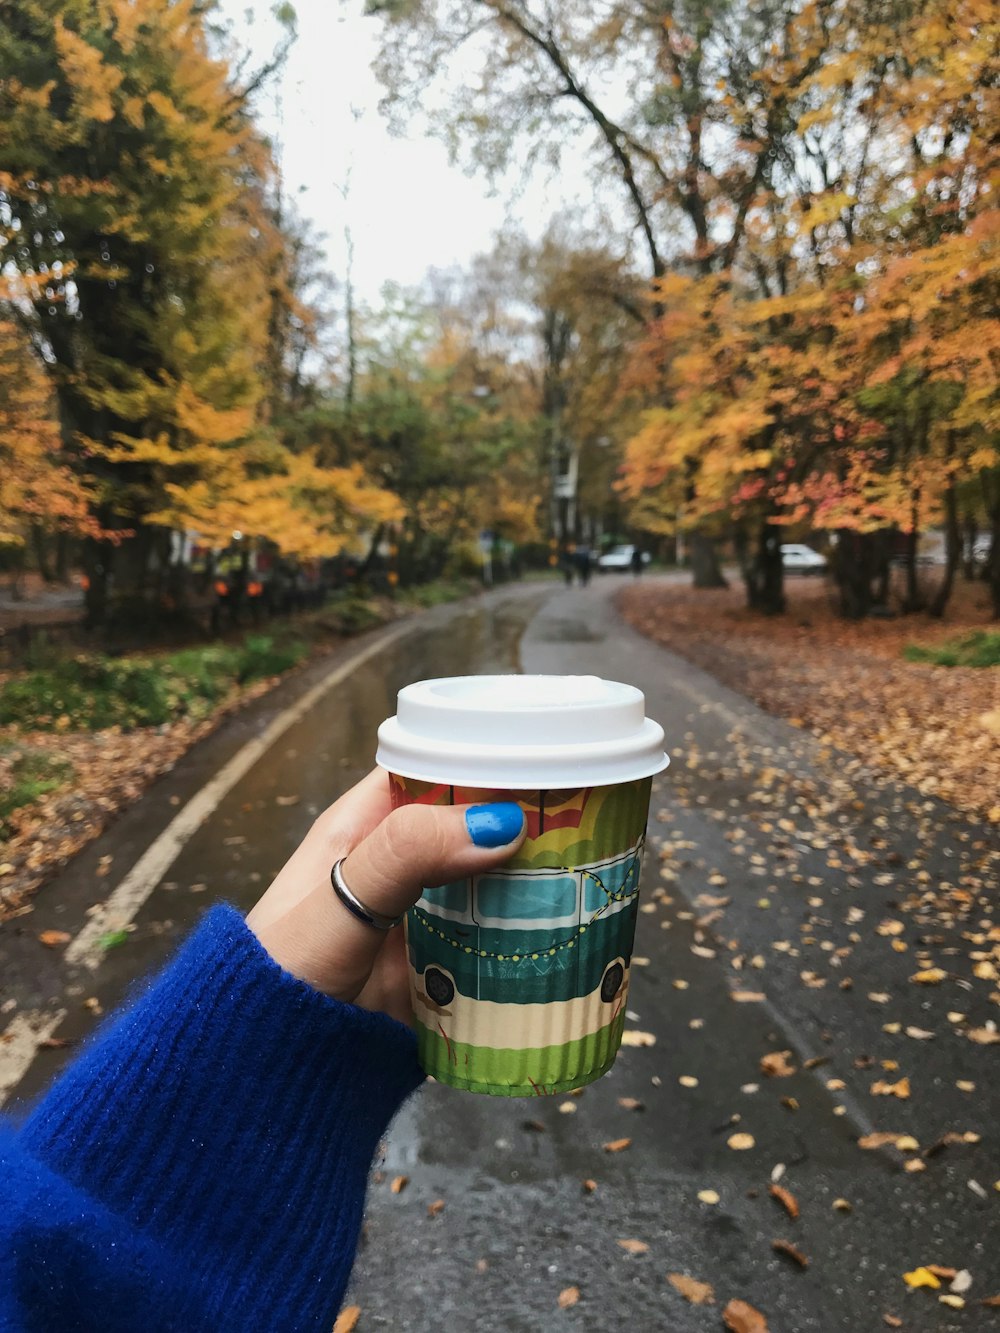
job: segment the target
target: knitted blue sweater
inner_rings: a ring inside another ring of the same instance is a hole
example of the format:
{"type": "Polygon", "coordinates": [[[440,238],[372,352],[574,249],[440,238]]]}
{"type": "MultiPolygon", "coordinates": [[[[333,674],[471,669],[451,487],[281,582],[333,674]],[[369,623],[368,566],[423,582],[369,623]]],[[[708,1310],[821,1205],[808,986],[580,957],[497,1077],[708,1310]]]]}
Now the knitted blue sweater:
{"type": "Polygon", "coordinates": [[[5,1333],[149,1333],[330,1331],[355,1256],[369,1168],[379,1140],[400,1103],[421,1081],[413,1034],[394,1020],[330,1000],[284,972],[265,952],[234,909],[213,908],[173,961],[131,1005],[103,1028],[17,1131],[0,1125],[0,1329],[5,1333]]]}

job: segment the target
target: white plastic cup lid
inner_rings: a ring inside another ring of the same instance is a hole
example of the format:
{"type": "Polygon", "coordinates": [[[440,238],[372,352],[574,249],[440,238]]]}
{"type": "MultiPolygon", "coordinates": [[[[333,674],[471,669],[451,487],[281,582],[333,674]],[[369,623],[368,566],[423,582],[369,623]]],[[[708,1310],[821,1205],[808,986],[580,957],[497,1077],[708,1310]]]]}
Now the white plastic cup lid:
{"type": "Polygon", "coordinates": [[[413,683],[398,691],[397,713],[379,727],[376,761],[382,768],[404,777],[456,785],[529,790],[541,788],[607,785],[651,776],[668,766],[662,726],[645,716],[644,695],[635,686],[584,675],[494,675],[441,678],[413,683]]]}

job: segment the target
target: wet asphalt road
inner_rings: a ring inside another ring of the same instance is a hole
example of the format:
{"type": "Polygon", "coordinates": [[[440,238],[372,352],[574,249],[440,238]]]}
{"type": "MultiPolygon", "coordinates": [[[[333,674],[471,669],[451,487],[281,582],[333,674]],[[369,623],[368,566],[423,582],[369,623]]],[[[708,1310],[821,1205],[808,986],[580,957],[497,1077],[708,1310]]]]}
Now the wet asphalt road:
{"type": "MultiPolygon", "coordinates": [[[[133,977],[158,963],[214,897],[249,907],[319,809],[369,769],[376,724],[392,710],[399,685],[431,675],[497,671],[588,671],[637,683],[665,730],[674,765],[655,785],[636,954],[649,962],[633,968],[629,1028],[655,1036],[655,1046],[625,1049],[612,1072],[577,1098],[491,1100],[429,1084],[405,1107],[394,1125],[371,1190],[367,1227],[350,1297],[364,1311],[359,1330],[602,1330],[618,1324],[673,1333],[719,1329],[727,1300],[746,1299],[767,1316],[772,1333],[881,1330],[886,1311],[910,1331],[1000,1327],[1000,1313],[974,1304],[1000,1291],[1000,1162],[997,1151],[1000,1047],[970,1040],[997,1014],[996,983],[976,977],[970,951],[989,951],[999,867],[996,836],[904,788],[894,789],[625,628],[610,609],[615,577],[583,589],[517,587],[418,617],[411,632],[328,696],[243,779],[189,842],[136,919],[136,930],[95,974],[69,974],[34,939],[48,925],[75,931],[105,884],[93,876],[101,855],[113,855],[111,885],[193,790],[304,683],[291,683],[192,754],[38,898],[36,911],[0,936],[4,1000],[69,1008],[58,1036],[79,1038],[95,1020],[85,1001],[116,1004],[133,977]],[[937,1291],[907,1291],[901,1274],[924,1263],[970,1270],[974,1283],[960,1312],[939,1303],[937,1291]],[[856,1140],[874,1130],[912,1135],[925,1150],[950,1133],[980,1136],[933,1152],[863,1151],[856,1140]],[[668,1284],[667,1273],[686,1274],[714,1286],[716,1305],[691,1306],[668,1284]],[[792,1076],[763,1078],[759,1060],[779,1049],[791,1052],[792,1076]],[[779,1169],[801,1212],[794,1220],[767,1191],[779,1169]],[[910,1097],[872,1096],[872,1083],[910,1079],[910,1097]],[[938,986],[914,986],[909,976],[933,963],[947,974],[938,986]],[[789,1240],[810,1262],[805,1269],[772,1250],[773,1240],[789,1240]],[[581,1293],[574,1307],[559,1309],[559,1292],[574,1285],[581,1293]],[[752,1135],[752,1149],[729,1148],[732,1133],[752,1135]],[[616,1242],[642,1240],[649,1250],[633,1256],[616,1242]],[[601,1145],[623,1137],[632,1145],[611,1155],[601,1145]],[[401,1194],[389,1188],[399,1174],[409,1178],[401,1194]]],[[[53,1077],[66,1051],[43,1050],[15,1093],[29,1100],[53,1077]]]]}

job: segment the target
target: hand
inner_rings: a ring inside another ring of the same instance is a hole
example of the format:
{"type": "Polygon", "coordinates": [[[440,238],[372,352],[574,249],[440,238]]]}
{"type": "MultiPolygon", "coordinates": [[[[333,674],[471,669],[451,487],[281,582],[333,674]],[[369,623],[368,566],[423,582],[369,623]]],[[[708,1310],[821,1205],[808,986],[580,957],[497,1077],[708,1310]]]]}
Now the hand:
{"type": "Polygon", "coordinates": [[[407,806],[391,811],[388,775],[376,769],[318,817],[306,837],[246,919],[248,925],[264,947],[284,969],[332,997],[412,1022],[402,926],[385,933],[356,920],[338,899],[329,881],[335,860],[346,856],[342,869],[345,882],[364,905],[388,917],[402,913],[418,900],[425,885],[438,885],[504,864],[526,836],[521,808],[508,802],[485,806],[407,806]]]}

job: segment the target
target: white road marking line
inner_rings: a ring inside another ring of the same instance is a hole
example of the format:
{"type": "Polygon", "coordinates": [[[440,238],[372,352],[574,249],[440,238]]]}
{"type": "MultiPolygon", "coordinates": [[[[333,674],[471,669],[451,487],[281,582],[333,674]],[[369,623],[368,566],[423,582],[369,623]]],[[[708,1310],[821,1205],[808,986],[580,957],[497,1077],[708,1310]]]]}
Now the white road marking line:
{"type": "Polygon", "coordinates": [[[105,955],[100,941],[109,931],[122,929],[135,917],[191,836],[239,781],[281,736],[313,707],[317,701],[364,663],[410,631],[410,626],[402,626],[376,640],[363,651],[344,663],[273,720],[261,735],[247,742],[213,778],[195,794],[154,841],[67,948],[64,955],[66,962],[96,969],[105,955]]]}
{"type": "MultiPolygon", "coordinates": [[[[134,866],[67,948],[63,956],[69,964],[82,964],[95,971],[105,955],[99,941],[110,929],[121,929],[133,919],[194,832],[240,780],[277,740],[315,705],[320,698],[384,648],[410,631],[406,624],[383,635],[358,654],[342,664],[276,717],[260,735],[245,744],[218,773],[195,794],[147,849],[134,866]]],[[[60,1009],[51,1011],[31,1010],[15,1016],[0,1037],[0,1107],[22,1078],[34,1060],[39,1044],[53,1034],[68,1012],[60,1009]]]]}
{"type": "Polygon", "coordinates": [[[32,1010],[16,1015],[7,1027],[0,1041],[0,1107],[4,1103],[9,1093],[20,1081],[35,1057],[39,1043],[50,1037],[66,1015],[66,1010],[53,1011],[32,1010]]]}

